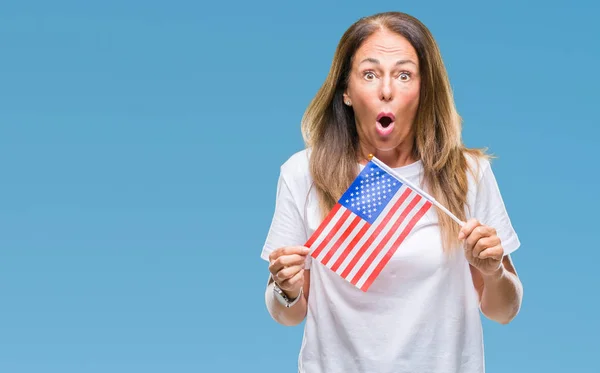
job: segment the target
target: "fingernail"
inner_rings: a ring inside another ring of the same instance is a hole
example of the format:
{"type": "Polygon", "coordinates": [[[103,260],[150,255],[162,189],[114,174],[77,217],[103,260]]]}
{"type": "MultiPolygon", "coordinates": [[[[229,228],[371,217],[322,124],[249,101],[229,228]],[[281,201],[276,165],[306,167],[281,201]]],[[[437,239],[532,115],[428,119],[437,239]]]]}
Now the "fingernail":
{"type": "Polygon", "coordinates": [[[458,239],[461,240],[464,238],[464,233],[461,231],[458,236],[458,239]]]}

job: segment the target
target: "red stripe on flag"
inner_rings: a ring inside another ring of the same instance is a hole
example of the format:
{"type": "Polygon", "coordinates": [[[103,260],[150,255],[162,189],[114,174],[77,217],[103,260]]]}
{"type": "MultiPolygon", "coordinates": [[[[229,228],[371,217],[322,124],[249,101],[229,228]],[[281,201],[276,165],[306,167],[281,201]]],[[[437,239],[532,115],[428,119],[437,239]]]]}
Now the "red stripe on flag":
{"type": "Polygon", "coordinates": [[[362,220],[359,216],[355,216],[354,220],[351,223],[334,244],[333,244],[328,252],[321,262],[326,266],[328,262],[340,246],[342,242],[344,242],[347,238],[352,232],[358,223],[362,220]]]}
{"type": "Polygon", "coordinates": [[[327,235],[322,241],[320,245],[313,251],[312,256],[316,258],[341,227],[351,213],[351,210],[345,209],[341,217],[337,220],[335,224],[327,235]]]}
{"type": "Polygon", "coordinates": [[[342,206],[338,203],[336,203],[324,221],[305,244],[305,247],[309,247],[309,248],[313,245],[315,240],[320,236],[322,232],[328,224],[329,222],[337,212],[340,208],[342,206]]]}
{"type": "Polygon", "coordinates": [[[392,246],[390,250],[388,251],[363,285],[361,288],[362,291],[366,292],[375,279],[386,265],[397,249],[408,235],[413,228],[421,217],[428,211],[431,206],[431,202],[427,201],[412,219],[392,246]]]}
{"type": "Polygon", "coordinates": [[[366,260],[350,282],[355,286],[364,273],[372,263],[376,257],[383,248],[387,244],[391,237],[396,231],[401,224],[406,218],[407,216],[417,204],[422,197],[420,195],[416,195],[411,201],[409,205],[403,210],[399,218],[396,220],[391,228],[366,260]]]}
{"type": "Polygon", "coordinates": [[[354,247],[357,243],[364,235],[370,227],[371,226],[368,222],[367,224],[365,224],[348,245],[334,264],[331,268],[331,270],[335,272],[343,262],[351,251],[352,251],[354,247]]]}
{"type": "Polygon", "coordinates": [[[320,262],[326,265],[333,255],[337,250],[340,246],[353,231],[361,220],[360,216],[355,216],[354,219],[342,234],[335,242],[331,247],[325,256],[320,262]]]}
{"type": "Polygon", "coordinates": [[[354,256],[353,258],[341,275],[344,278],[346,278],[356,264],[372,243],[377,237],[387,224],[393,215],[398,209],[402,204],[407,197],[411,193],[410,189],[406,189],[401,196],[390,210],[386,215],[382,222],[378,222],[377,228],[371,234],[367,240],[354,256]]]}

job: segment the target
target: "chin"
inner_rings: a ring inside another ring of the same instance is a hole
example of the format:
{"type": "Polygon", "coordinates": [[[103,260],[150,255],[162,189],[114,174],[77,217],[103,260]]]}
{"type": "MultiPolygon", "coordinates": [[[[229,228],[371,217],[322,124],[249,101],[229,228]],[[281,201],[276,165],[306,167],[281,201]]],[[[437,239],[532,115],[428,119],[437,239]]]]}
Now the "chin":
{"type": "Polygon", "coordinates": [[[383,152],[387,152],[392,151],[399,147],[400,146],[402,142],[400,141],[395,141],[391,139],[388,139],[388,141],[384,141],[378,140],[374,142],[375,147],[374,145],[376,151],[383,152]]]}

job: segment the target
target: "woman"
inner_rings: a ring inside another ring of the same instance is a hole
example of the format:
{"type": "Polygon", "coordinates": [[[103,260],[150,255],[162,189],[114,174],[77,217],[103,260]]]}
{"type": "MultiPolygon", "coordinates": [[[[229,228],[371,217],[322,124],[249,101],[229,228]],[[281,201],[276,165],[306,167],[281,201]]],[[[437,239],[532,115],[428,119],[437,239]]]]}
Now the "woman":
{"type": "Polygon", "coordinates": [[[308,148],[293,155],[281,168],[274,216],[261,257],[269,262],[269,280],[265,294],[268,311],[276,321],[284,325],[295,325],[307,320],[298,363],[300,372],[315,373],[484,372],[482,329],[479,310],[488,318],[503,324],[510,322],[520,310],[523,289],[509,255],[521,245],[507,214],[487,156],[481,150],[467,149],[462,143],[460,118],[455,109],[450,86],[438,47],[427,28],[416,19],[406,14],[391,12],[363,18],[350,27],[340,40],[328,77],[305,113],[302,128],[308,148]],[[311,259],[308,249],[303,246],[322,220],[367,162],[370,153],[410,181],[424,189],[466,224],[461,227],[445,214],[432,209],[418,223],[366,293],[361,291],[330,269],[311,259]]]}

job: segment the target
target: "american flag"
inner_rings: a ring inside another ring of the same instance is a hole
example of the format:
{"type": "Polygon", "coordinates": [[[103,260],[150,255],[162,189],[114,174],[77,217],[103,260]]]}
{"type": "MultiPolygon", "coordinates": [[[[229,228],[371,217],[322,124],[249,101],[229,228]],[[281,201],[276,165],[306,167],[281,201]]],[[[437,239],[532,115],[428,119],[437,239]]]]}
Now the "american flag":
{"type": "Polygon", "coordinates": [[[311,249],[310,255],[315,259],[361,290],[366,292],[418,221],[422,218],[432,205],[429,200],[408,185],[386,171],[371,159],[329,213],[305,245],[311,249]]]}

